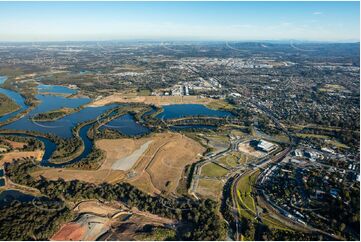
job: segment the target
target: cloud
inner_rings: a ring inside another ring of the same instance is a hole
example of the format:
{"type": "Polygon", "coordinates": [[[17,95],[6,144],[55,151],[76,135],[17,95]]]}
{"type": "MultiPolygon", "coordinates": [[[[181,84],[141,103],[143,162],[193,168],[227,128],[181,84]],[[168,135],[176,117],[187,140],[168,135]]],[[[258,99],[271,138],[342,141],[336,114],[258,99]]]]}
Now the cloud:
{"type": "Polygon", "coordinates": [[[322,15],[324,13],[317,11],[316,11],[311,14],[315,15],[322,15]]]}

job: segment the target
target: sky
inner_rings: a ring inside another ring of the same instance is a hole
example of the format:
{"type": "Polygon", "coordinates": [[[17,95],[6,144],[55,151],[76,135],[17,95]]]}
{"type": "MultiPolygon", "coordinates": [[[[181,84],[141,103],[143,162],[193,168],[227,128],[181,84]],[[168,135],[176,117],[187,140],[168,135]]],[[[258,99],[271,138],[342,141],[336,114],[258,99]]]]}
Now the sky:
{"type": "Polygon", "coordinates": [[[359,2],[0,2],[0,41],[52,41],[75,40],[161,40],[210,40],[233,41],[262,40],[297,40],[320,41],[359,41],[360,31],[360,9],[359,2]]]}

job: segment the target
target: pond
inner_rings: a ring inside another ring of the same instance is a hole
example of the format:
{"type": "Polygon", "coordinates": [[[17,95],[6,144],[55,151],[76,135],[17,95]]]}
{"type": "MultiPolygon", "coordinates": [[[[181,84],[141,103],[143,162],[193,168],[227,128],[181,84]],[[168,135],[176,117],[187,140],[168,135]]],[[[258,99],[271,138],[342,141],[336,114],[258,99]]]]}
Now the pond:
{"type": "Polygon", "coordinates": [[[222,110],[216,110],[210,109],[203,105],[199,104],[175,104],[173,105],[169,105],[163,106],[164,111],[156,116],[157,118],[162,119],[175,119],[185,117],[196,116],[217,117],[222,117],[233,116],[230,112],[222,110]]]}
{"type": "Polygon", "coordinates": [[[62,94],[76,94],[77,92],[77,90],[73,89],[63,86],[55,85],[51,85],[39,84],[37,87],[39,93],[45,93],[62,94]]]}
{"type": "Polygon", "coordinates": [[[117,130],[119,132],[124,135],[131,136],[136,136],[146,134],[150,132],[148,128],[141,125],[136,122],[134,118],[135,117],[130,114],[126,114],[114,119],[106,124],[101,126],[99,130],[104,130],[105,128],[117,130]]]}

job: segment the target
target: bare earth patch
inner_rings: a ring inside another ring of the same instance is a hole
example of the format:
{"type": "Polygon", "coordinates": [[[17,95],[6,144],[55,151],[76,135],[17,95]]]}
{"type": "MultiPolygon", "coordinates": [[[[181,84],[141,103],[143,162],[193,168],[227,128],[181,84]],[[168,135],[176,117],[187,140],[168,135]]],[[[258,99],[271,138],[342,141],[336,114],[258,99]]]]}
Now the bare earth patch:
{"type": "Polygon", "coordinates": [[[2,139],[5,141],[10,144],[11,144],[11,146],[15,149],[22,149],[26,143],[22,142],[18,142],[6,139],[2,139]]]}
{"type": "Polygon", "coordinates": [[[170,193],[175,192],[185,166],[198,160],[200,155],[205,151],[205,148],[195,141],[181,134],[168,132],[166,133],[154,134],[148,137],[137,139],[124,139],[100,140],[96,142],[97,147],[105,151],[106,157],[101,167],[97,170],[84,170],[65,168],[42,168],[32,172],[32,176],[39,178],[42,176],[48,179],[55,180],[59,178],[66,180],[72,180],[76,179],[97,184],[105,182],[114,183],[121,181],[129,182],[140,189],[150,194],[158,194],[162,192],[170,193]]]}
{"type": "Polygon", "coordinates": [[[37,160],[39,161],[41,160],[44,153],[45,152],[41,150],[37,150],[35,151],[14,151],[7,153],[2,154],[2,158],[0,158],[0,166],[2,166],[5,162],[9,162],[9,163],[16,159],[26,158],[30,158],[33,157],[37,160]]]}
{"type": "Polygon", "coordinates": [[[40,178],[42,176],[48,179],[52,180],[56,180],[60,178],[64,179],[66,181],[79,180],[91,183],[100,184],[104,182],[115,183],[123,180],[125,176],[125,172],[121,171],[103,170],[81,170],[77,169],[57,168],[42,168],[31,173],[31,175],[36,178],[40,178]]]}
{"type": "Polygon", "coordinates": [[[87,200],[89,201],[84,201],[79,203],[73,210],[78,213],[94,213],[98,215],[103,216],[111,217],[123,209],[123,208],[124,207],[119,204],[105,204],[95,200],[87,200]]]}
{"type": "Polygon", "coordinates": [[[101,217],[96,215],[88,214],[82,214],[76,221],[68,223],[62,226],[62,227],[50,240],[65,241],[63,240],[71,241],[69,240],[76,241],[84,240],[89,241],[94,241],[100,236],[108,231],[110,226],[110,219],[106,217],[101,217]]]}
{"type": "Polygon", "coordinates": [[[150,104],[158,105],[158,106],[174,104],[206,104],[210,103],[213,99],[208,98],[204,98],[197,96],[128,96],[122,93],[118,93],[100,99],[93,102],[88,106],[95,106],[93,107],[102,106],[115,102],[122,103],[127,103],[132,102],[150,104]]]}
{"type": "Polygon", "coordinates": [[[85,228],[78,224],[74,223],[70,223],[63,225],[59,231],[55,234],[52,236],[50,240],[61,241],[71,241],[69,240],[77,241],[81,240],[82,236],[85,232],[85,228]]]}
{"type": "Polygon", "coordinates": [[[251,156],[258,158],[264,157],[266,154],[260,151],[255,150],[252,146],[250,146],[249,142],[243,142],[245,143],[241,143],[238,145],[238,149],[239,151],[251,156]]]}
{"type": "Polygon", "coordinates": [[[159,191],[169,193],[175,192],[178,183],[181,178],[183,170],[186,165],[193,163],[199,159],[199,155],[205,151],[205,148],[195,141],[187,137],[177,133],[166,133],[154,135],[159,138],[154,141],[147,151],[145,156],[139,160],[134,168],[134,172],[138,175],[128,180],[132,184],[147,192],[152,194],[154,193],[158,194],[159,191]],[[155,189],[151,189],[152,185],[155,189]]]}

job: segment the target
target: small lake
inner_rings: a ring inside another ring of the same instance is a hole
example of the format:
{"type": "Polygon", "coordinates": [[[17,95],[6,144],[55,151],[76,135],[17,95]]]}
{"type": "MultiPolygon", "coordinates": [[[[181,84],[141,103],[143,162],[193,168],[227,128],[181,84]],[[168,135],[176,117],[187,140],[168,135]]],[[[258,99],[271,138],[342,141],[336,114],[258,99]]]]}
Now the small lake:
{"type": "Polygon", "coordinates": [[[63,86],[55,85],[51,85],[39,84],[37,87],[39,93],[45,93],[62,94],[76,94],[77,92],[77,90],[73,89],[63,86]]]}
{"type": "Polygon", "coordinates": [[[194,130],[192,129],[199,130],[213,130],[217,129],[217,126],[209,125],[173,125],[175,126],[170,126],[169,128],[174,131],[189,130],[194,130]]]}
{"type": "Polygon", "coordinates": [[[146,134],[150,132],[148,128],[141,125],[136,122],[134,118],[131,114],[126,114],[114,119],[106,124],[100,127],[100,130],[104,130],[106,128],[117,130],[119,132],[124,135],[131,136],[136,136],[146,134]]]}
{"type": "Polygon", "coordinates": [[[162,119],[175,119],[185,117],[195,116],[218,117],[222,117],[233,116],[230,112],[222,110],[216,110],[210,109],[203,105],[199,104],[176,104],[174,105],[169,105],[163,106],[164,111],[156,116],[157,118],[162,119]]]}

